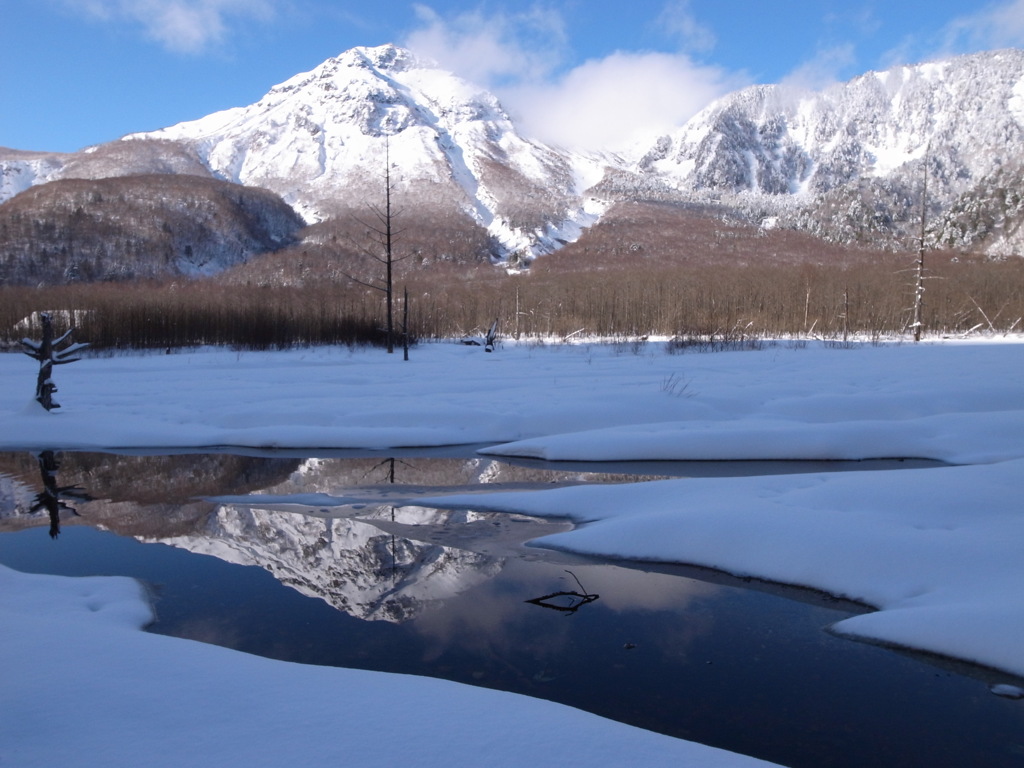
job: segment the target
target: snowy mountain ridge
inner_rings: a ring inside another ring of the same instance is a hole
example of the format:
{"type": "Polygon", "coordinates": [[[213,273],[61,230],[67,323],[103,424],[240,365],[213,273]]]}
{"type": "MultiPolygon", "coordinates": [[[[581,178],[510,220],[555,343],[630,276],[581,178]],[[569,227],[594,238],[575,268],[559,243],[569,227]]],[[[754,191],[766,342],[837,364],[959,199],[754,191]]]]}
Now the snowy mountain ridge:
{"type": "Polygon", "coordinates": [[[32,187],[61,177],[61,173],[66,161],[66,155],[29,152],[13,152],[7,157],[0,157],[0,203],[32,187]]]}
{"type": "Polygon", "coordinates": [[[874,72],[814,92],[789,84],[752,86],[718,99],[676,130],[627,158],[610,153],[595,156],[551,147],[523,136],[493,95],[393,44],[370,48],[354,48],[270,89],[258,102],[67,155],[0,150],[0,200],[50,180],[152,173],[206,175],[237,184],[264,187],[278,194],[308,222],[351,220],[382,200],[387,169],[400,207],[419,216],[412,228],[439,227],[434,240],[451,242],[452,232],[480,232],[471,249],[495,261],[529,260],[573,242],[615,202],[641,200],[723,204],[756,222],[804,230],[831,241],[870,243],[904,249],[917,228],[922,202],[927,206],[931,244],[1004,256],[1024,252],[1024,155],[1024,51],[1008,49],[874,72]]]}
{"type": "Polygon", "coordinates": [[[916,215],[927,176],[929,206],[943,233],[935,236],[936,243],[957,248],[971,245],[970,238],[956,237],[944,221],[959,199],[998,178],[1020,177],[1024,142],[1024,50],[1004,50],[869,73],[815,92],[784,84],[752,86],[714,102],[672,134],[661,138],[638,162],[636,171],[666,179],[676,189],[686,194],[743,195],[776,207],[788,223],[840,240],[856,240],[858,233],[885,228],[896,232],[916,215]]]}
{"type": "Polygon", "coordinates": [[[908,163],[920,162],[929,154],[949,167],[948,185],[968,171],[974,177],[989,175],[1002,168],[1010,155],[1019,162],[1019,151],[1011,151],[1024,135],[1024,51],[1009,50],[875,72],[814,92],[783,84],[751,87],[714,102],[671,136],[666,137],[639,162],[642,168],[674,177],[690,188],[761,192],[766,194],[821,193],[858,177],[875,178],[890,176],[908,163]]]}

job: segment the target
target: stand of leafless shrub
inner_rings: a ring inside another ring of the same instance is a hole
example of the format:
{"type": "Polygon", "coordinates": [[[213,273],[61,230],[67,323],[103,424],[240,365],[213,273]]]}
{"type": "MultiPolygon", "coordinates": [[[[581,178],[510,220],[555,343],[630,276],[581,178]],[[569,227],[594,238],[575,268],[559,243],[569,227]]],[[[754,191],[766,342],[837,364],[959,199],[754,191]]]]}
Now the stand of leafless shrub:
{"type": "Polygon", "coordinates": [[[3,330],[2,342],[11,343],[24,335],[24,320],[38,310],[73,310],[80,338],[89,340],[93,349],[168,348],[204,345],[219,345],[250,349],[286,348],[297,345],[326,344],[364,345],[384,343],[378,306],[361,305],[357,297],[339,298],[326,291],[298,291],[287,288],[230,288],[204,280],[187,283],[147,284],[101,284],[49,287],[44,292],[22,288],[0,288],[0,320],[3,330]]]}
{"type": "MultiPolygon", "coordinates": [[[[797,233],[760,230],[696,213],[672,220],[665,206],[627,206],[558,253],[539,258],[527,272],[511,275],[477,256],[481,243],[450,241],[457,258],[405,261],[394,280],[408,288],[410,334],[420,340],[457,338],[497,322],[508,336],[526,340],[595,337],[617,338],[639,351],[644,337],[671,337],[670,351],[757,348],[770,338],[881,339],[907,334],[914,314],[913,255],[839,247],[797,233]]],[[[0,344],[16,344],[26,333],[15,325],[37,310],[74,310],[79,336],[97,348],[161,348],[213,343],[255,349],[311,344],[367,344],[383,342],[384,306],[380,294],[345,277],[359,267],[358,254],[342,253],[342,239],[325,227],[323,237],[275,254],[261,256],[218,277],[173,282],[76,284],[65,286],[0,288],[0,344]]],[[[923,320],[925,337],[983,332],[997,334],[1020,330],[1024,311],[1024,258],[996,261],[935,250],[929,253],[923,320]]]]}
{"type": "Polygon", "coordinates": [[[689,397],[694,394],[689,390],[689,382],[680,373],[671,373],[662,380],[661,387],[661,391],[673,397],[689,397]]]}

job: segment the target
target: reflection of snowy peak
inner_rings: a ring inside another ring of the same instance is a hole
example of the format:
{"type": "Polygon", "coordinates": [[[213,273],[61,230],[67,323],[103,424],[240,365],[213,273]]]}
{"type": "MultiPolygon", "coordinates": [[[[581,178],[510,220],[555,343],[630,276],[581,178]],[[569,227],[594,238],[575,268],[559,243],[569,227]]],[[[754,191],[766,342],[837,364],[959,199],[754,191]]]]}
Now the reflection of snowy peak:
{"type": "Polygon", "coordinates": [[[504,252],[538,253],[553,250],[557,237],[570,236],[586,220],[568,159],[543,145],[521,138],[495,97],[393,45],[374,48],[355,48],[271,89],[259,102],[147,134],[127,137],[169,139],[190,145],[215,174],[235,182],[266,187],[282,195],[312,222],[346,208],[363,209],[382,195],[387,152],[401,204],[453,202],[476,224],[485,228],[504,252]]]}
{"type": "MultiPolygon", "coordinates": [[[[426,603],[451,597],[489,578],[499,571],[503,561],[470,551],[415,541],[387,533],[367,521],[338,518],[323,519],[302,514],[237,505],[227,505],[220,507],[200,534],[161,540],[165,543],[241,565],[256,565],[269,571],[276,579],[306,595],[322,599],[338,609],[361,619],[399,622],[415,617],[426,603]]],[[[412,507],[394,511],[395,522],[424,523],[424,516],[443,517],[454,514],[412,507]]],[[[391,507],[387,512],[383,517],[391,519],[391,507]]]]}

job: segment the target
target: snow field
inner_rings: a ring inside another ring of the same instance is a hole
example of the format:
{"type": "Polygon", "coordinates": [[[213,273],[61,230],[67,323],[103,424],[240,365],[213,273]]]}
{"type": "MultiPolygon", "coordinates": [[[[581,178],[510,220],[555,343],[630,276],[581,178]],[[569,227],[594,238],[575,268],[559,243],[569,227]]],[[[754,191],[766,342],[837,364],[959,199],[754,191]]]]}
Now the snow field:
{"type": "MultiPolygon", "coordinates": [[[[539,544],[615,557],[700,564],[861,600],[879,610],[839,622],[835,630],[852,636],[945,654],[1024,676],[1018,640],[1024,630],[1024,572],[1017,543],[1024,539],[1018,492],[1024,468],[1024,347],[1015,339],[836,348],[769,345],[761,351],[668,355],[661,345],[505,345],[493,354],[457,345],[420,345],[408,363],[377,350],[314,349],[277,353],[236,353],[219,350],[87,359],[56,372],[61,410],[48,414],[33,402],[35,364],[22,354],[0,355],[0,448],[9,450],[203,447],[390,447],[486,443],[488,453],[566,459],[849,459],[911,455],[961,466],[889,471],[769,476],[735,479],[692,479],[438,499],[437,504],[572,518],[580,525],[539,544]]],[[[135,583],[120,579],[61,579],[0,570],[1,646],[9,668],[0,697],[11,716],[0,722],[0,758],[14,765],[134,765],[143,753],[151,765],[185,765],[198,750],[211,765],[279,765],[295,758],[373,765],[403,760],[414,764],[493,765],[620,765],[642,750],[645,765],[751,766],[758,762],[635,730],[555,705],[428,680],[285,664],[136,631],[146,620],[145,604],[135,583]],[[60,712],[60,738],[52,738],[53,712],[60,712]]]]}

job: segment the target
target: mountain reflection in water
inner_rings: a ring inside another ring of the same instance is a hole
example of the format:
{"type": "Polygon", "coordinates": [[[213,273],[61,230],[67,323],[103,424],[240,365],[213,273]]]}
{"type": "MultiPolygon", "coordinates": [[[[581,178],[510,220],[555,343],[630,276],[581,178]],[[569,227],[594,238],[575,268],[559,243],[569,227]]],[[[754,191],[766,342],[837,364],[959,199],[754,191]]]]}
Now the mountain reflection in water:
{"type": "MultiPolygon", "coordinates": [[[[616,474],[594,473],[593,466],[521,464],[478,458],[419,455],[316,458],[230,455],[126,456],[64,452],[58,455],[0,454],[0,562],[20,570],[74,575],[119,574],[139,578],[152,588],[158,620],[150,630],[289,661],[434,676],[558,701],[632,724],[793,766],[934,765],[1017,766],[1024,751],[1024,707],[988,693],[987,680],[892,651],[850,641],[824,631],[854,609],[809,593],[780,594],[737,587],[738,580],[693,569],[600,563],[561,553],[524,548],[523,541],[566,527],[563,523],[469,510],[443,511],[415,505],[415,497],[451,491],[547,487],[559,484],[642,479],[616,467],[616,474]],[[54,542],[45,534],[55,515],[62,537],[54,542]]],[[[755,465],[699,468],[651,463],[644,475],[749,472],[755,465]]],[[[774,465],[762,468],[771,472],[823,470],[822,464],[774,465]]]]}
{"type": "MultiPolygon", "coordinates": [[[[59,529],[60,513],[82,515],[77,522],[95,525],[149,543],[163,543],[237,564],[260,566],[286,585],[360,619],[400,622],[418,614],[426,603],[450,598],[496,575],[510,553],[521,551],[523,541],[568,528],[565,523],[536,520],[519,515],[440,510],[394,503],[439,491],[539,487],[584,482],[638,480],[637,476],[518,466],[488,458],[380,457],[346,458],[263,458],[224,454],[153,456],[64,453],[62,475],[77,485],[56,487],[57,461],[52,451],[46,451],[45,493],[53,531],[59,529]],[[81,513],[61,502],[73,489],[81,513]],[[90,488],[96,502],[78,488],[79,484],[90,488]]],[[[17,502],[27,491],[16,493],[14,507],[0,511],[0,524],[8,529],[32,523],[42,506],[17,502]]],[[[24,457],[9,457],[2,466],[17,489],[30,487],[24,457]]]]}

